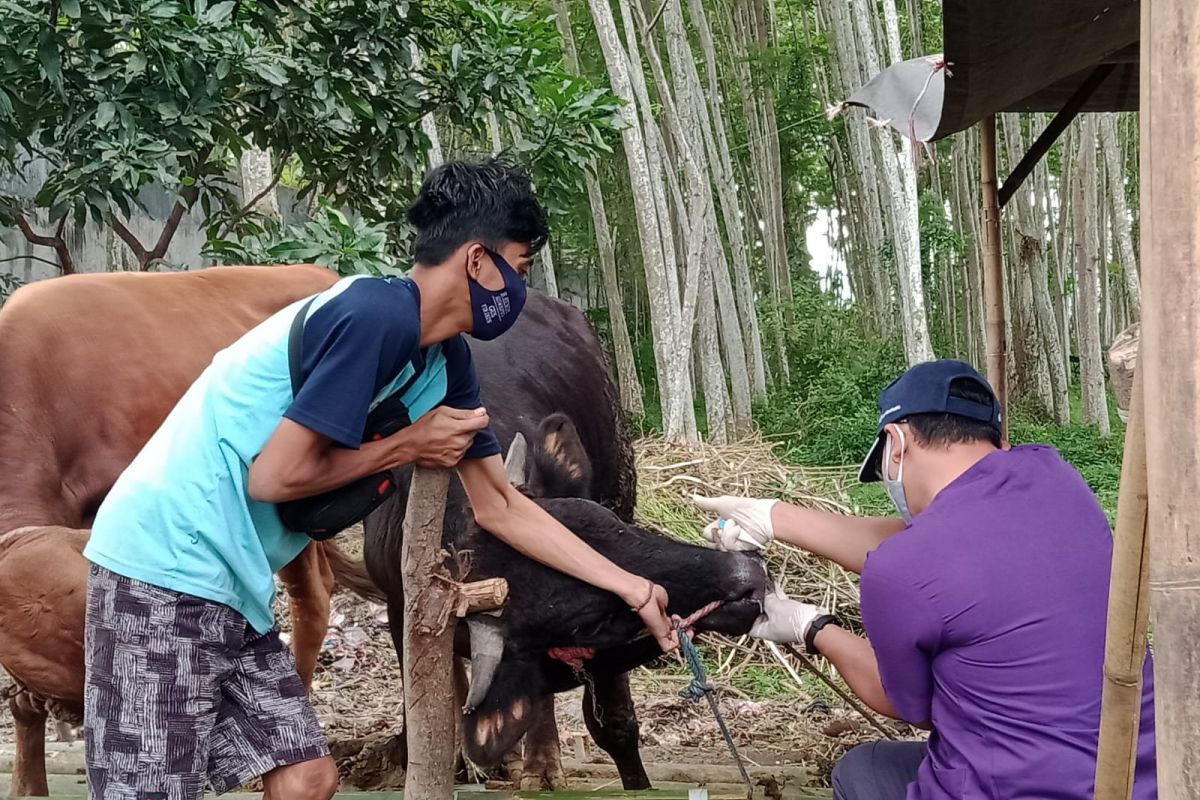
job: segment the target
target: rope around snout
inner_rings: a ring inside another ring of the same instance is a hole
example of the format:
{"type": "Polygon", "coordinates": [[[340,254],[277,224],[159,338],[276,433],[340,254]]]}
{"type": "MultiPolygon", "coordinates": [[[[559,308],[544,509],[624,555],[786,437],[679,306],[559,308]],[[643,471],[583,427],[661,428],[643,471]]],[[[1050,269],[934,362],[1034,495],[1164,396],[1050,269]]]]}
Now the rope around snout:
{"type": "Polygon", "coordinates": [[[680,650],[694,678],[679,695],[696,703],[703,698],[707,700],[711,710],[744,782],[748,800],[753,800],[754,786],[742,760],[726,723],[720,712],[714,687],[708,680],[699,654],[687,632],[690,626],[683,620],[677,618],[673,621],[679,640],[680,650]]]}

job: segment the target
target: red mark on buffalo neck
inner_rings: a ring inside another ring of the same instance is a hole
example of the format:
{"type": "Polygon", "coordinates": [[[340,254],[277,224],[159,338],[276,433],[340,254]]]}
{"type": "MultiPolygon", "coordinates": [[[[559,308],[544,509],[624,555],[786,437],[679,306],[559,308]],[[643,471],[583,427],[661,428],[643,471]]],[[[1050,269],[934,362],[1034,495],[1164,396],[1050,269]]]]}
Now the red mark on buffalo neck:
{"type": "MultiPolygon", "coordinates": [[[[584,672],[584,662],[595,657],[596,651],[595,647],[575,646],[550,648],[547,652],[548,656],[569,666],[574,672],[584,672]]],[[[681,627],[686,631],[690,631],[699,620],[711,613],[722,605],[722,601],[715,601],[706,605],[687,617],[680,620],[681,627]]]]}
{"type": "Polygon", "coordinates": [[[595,648],[590,647],[572,646],[566,647],[549,648],[548,653],[549,657],[562,662],[566,664],[576,672],[584,672],[584,661],[595,657],[596,653],[595,648]]]}

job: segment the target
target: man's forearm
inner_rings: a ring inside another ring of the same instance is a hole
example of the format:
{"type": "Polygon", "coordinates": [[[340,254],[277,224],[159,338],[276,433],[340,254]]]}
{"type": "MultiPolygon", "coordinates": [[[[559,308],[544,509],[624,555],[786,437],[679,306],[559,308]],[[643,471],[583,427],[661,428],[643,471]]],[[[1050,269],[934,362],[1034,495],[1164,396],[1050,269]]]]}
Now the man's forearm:
{"type": "Polygon", "coordinates": [[[276,503],[314,496],[350,483],[362,477],[414,461],[419,457],[416,440],[411,426],[379,441],[364,443],[358,450],[326,445],[312,451],[307,458],[296,459],[289,464],[275,464],[263,462],[262,456],[251,466],[249,491],[251,496],[260,501],[276,503]],[[269,475],[271,481],[260,484],[256,481],[256,474],[269,475]]]}
{"type": "Polygon", "coordinates": [[[853,692],[876,712],[898,720],[899,715],[887,697],[883,687],[876,658],[869,641],[835,625],[827,625],[817,632],[814,641],[817,648],[837,670],[853,692]]]}
{"type": "Polygon", "coordinates": [[[804,508],[781,502],[772,508],[772,523],[776,539],[792,544],[821,557],[834,561],[852,572],[861,573],[867,554],[888,538],[904,528],[904,524],[899,518],[883,517],[852,517],[814,509],[804,508]]]}
{"type": "Polygon", "coordinates": [[[507,493],[504,507],[487,510],[479,522],[497,537],[524,555],[558,571],[620,596],[632,605],[642,601],[649,590],[650,582],[619,567],[597,552],[527,498],[516,491],[507,493]]]}
{"type": "Polygon", "coordinates": [[[297,497],[310,497],[345,485],[365,476],[387,470],[417,460],[416,451],[411,445],[410,437],[404,436],[407,432],[403,430],[384,440],[365,443],[357,450],[338,447],[327,448],[315,463],[315,467],[307,476],[306,482],[297,486],[297,497]]]}

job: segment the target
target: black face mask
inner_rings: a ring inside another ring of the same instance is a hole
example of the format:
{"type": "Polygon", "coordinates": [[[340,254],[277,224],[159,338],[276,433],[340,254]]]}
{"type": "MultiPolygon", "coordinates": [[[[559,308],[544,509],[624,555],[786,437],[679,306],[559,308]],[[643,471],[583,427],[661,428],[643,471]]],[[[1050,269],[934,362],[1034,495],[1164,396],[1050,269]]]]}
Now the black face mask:
{"type": "Polygon", "coordinates": [[[504,282],[504,288],[498,291],[489,290],[468,274],[468,278],[472,307],[473,326],[470,332],[473,337],[485,341],[496,338],[508,330],[517,319],[526,301],[527,287],[520,274],[498,253],[490,249],[485,248],[495,264],[504,282]]]}

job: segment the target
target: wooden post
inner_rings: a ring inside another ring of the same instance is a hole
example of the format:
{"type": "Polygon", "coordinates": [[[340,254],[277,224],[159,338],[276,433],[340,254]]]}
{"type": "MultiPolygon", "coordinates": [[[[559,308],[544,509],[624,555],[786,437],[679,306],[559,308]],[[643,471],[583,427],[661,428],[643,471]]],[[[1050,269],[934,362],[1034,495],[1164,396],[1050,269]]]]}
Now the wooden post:
{"type": "Polygon", "coordinates": [[[986,313],[986,342],[987,378],[1000,403],[1001,408],[1002,436],[1007,437],[1007,392],[1004,290],[1004,280],[997,173],[996,140],[996,123],[994,115],[981,121],[981,182],[984,294],[986,313]]]}
{"type": "Polygon", "coordinates": [[[409,763],[405,783],[405,797],[409,800],[449,800],[453,794],[456,718],[453,652],[453,626],[439,623],[444,582],[435,577],[444,570],[442,543],[443,523],[449,476],[449,470],[429,470],[417,467],[413,473],[404,523],[401,554],[404,589],[404,641],[403,674],[409,763]]]}
{"type": "Polygon", "coordinates": [[[1109,598],[1103,692],[1094,800],[1129,800],[1132,794],[1141,710],[1142,684],[1148,617],[1148,564],[1146,455],[1142,369],[1136,366],[1122,465],[1109,598]]]}
{"type": "Polygon", "coordinates": [[[1196,186],[1200,184],[1200,69],[1200,5],[1193,0],[1157,0],[1141,3],[1141,141],[1143,322],[1139,371],[1144,373],[1150,549],[1150,597],[1154,635],[1155,699],[1159,796],[1165,800],[1200,798],[1200,593],[1200,379],[1200,231],[1195,200],[1196,186]]]}

